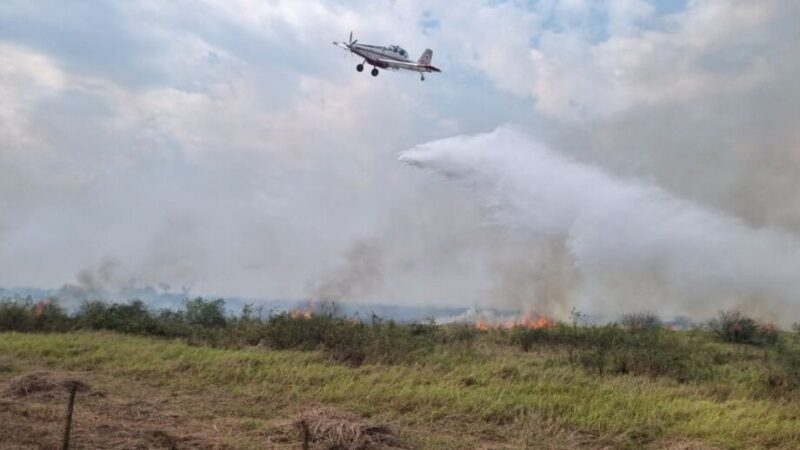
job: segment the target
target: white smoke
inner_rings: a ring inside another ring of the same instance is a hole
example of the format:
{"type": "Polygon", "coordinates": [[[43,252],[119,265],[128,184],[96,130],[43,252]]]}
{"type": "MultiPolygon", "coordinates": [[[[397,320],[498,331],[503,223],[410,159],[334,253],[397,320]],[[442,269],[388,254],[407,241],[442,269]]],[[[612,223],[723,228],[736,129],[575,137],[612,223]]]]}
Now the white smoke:
{"type": "Polygon", "coordinates": [[[736,307],[774,320],[777,313],[785,324],[797,318],[785,314],[798,312],[796,297],[800,287],[800,240],[778,229],[752,229],[739,220],[677,197],[656,186],[616,178],[595,167],[566,158],[512,128],[502,127],[488,134],[448,138],[418,146],[402,154],[400,161],[441,173],[470,187],[486,202],[495,206],[497,219],[502,224],[547,242],[563,242],[577,277],[570,278],[571,288],[562,290],[560,302],[600,311],[613,307],[625,310],[650,310],[672,314],[689,313],[707,315],[720,308],[736,307]]]}

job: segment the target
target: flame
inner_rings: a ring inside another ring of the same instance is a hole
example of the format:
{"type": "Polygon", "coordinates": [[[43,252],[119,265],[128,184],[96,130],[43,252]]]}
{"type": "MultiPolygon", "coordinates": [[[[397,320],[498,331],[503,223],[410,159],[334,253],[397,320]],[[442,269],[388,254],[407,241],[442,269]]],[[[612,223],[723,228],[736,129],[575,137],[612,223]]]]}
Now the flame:
{"type": "Polygon", "coordinates": [[[479,320],[475,323],[475,327],[479,330],[484,331],[491,329],[511,329],[518,328],[535,329],[550,328],[555,326],[555,321],[551,318],[545,315],[535,314],[529,312],[522,317],[517,319],[510,319],[499,322],[491,323],[485,320],[479,320]]]}
{"type": "Polygon", "coordinates": [[[310,307],[306,307],[304,308],[295,309],[295,310],[291,312],[291,317],[294,319],[309,319],[313,316],[313,312],[311,308],[310,307]]]}
{"type": "Polygon", "coordinates": [[[311,319],[317,309],[318,305],[316,299],[310,298],[303,306],[299,306],[294,309],[290,314],[293,319],[311,319]]]}
{"type": "Polygon", "coordinates": [[[48,298],[47,298],[40,301],[35,305],[35,309],[34,313],[36,317],[37,317],[41,316],[44,312],[46,308],[54,303],[52,299],[48,298]]]}
{"type": "Polygon", "coordinates": [[[548,317],[543,315],[535,316],[528,314],[523,320],[522,324],[520,324],[526,328],[533,329],[549,328],[552,327],[556,324],[552,319],[548,317]]]}

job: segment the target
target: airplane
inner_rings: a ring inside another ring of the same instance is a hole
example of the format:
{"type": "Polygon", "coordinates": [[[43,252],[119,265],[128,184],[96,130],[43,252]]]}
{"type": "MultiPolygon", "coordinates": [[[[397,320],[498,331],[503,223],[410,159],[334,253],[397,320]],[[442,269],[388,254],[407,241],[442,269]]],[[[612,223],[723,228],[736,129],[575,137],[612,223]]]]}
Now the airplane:
{"type": "Polygon", "coordinates": [[[356,66],[357,72],[362,72],[366,63],[374,66],[370,73],[373,77],[378,76],[379,72],[378,68],[398,70],[400,69],[419,72],[421,76],[421,81],[425,80],[424,73],[441,72],[441,70],[431,65],[432,55],[432,50],[426,49],[418,60],[415,62],[409,59],[407,51],[396,45],[392,45],[387,47],[363,44],[358,43],[358,39],[354,40],[352,30],[348,42],[338,42],[334,41],[333,44],[359,56],[365,60],[356,66]]]}

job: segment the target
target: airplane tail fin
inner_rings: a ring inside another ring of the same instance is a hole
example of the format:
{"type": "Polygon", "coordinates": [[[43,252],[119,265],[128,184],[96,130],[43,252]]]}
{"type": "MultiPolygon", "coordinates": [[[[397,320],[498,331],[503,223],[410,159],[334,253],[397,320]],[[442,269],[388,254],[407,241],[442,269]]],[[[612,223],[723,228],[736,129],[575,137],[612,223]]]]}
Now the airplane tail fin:
{"type": "Polygon", "coordinates": [[[421,56],[418,61],[418,64],[423,65],[430,65],[432,61],[432,55],[433,53],[431,49],[426,49],[421,56]]]}

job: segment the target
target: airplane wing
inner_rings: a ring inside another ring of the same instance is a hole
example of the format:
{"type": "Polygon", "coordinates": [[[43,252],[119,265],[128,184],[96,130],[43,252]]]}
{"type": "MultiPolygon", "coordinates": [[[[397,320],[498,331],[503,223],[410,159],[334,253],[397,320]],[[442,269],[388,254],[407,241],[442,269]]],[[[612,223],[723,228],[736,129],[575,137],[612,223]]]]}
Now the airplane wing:
{"type": "Polygon", "coordinates": [[[427,64],[421,64],[408,62],[404,62],[388,59],[381,59],[377,59],[376,61],[387,67],[395,69],[403,69],[420,72],[441,72],[441,70],[431,65],[427,64]]]}

